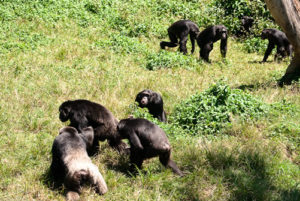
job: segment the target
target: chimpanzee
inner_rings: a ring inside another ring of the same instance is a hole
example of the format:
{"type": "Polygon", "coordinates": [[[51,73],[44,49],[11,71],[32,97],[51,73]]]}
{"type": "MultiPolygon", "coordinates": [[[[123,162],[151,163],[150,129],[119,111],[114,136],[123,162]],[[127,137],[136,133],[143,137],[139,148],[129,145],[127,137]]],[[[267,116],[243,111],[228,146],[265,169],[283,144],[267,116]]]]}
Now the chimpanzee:
{"type": "Polygon", "coordinates": [[[52,150],[52,162],[50,167],[50,171],[55,180],[59,180],[63,178],[64,182],[67,192],[67,200],[78,200],[81,186],[85,182],[90,182],[95,188],[97,193],[101,194],[101,195],[106,193],[108,189],[105,181],[99,171],[97,166],[93,164],[87,153],[87,148],[93,144],[94,133],[92,127],[82,128],[81,133],[80,133],[73,127],[65,127],[59,130],[59,134],[55,139],[53,143],[52,150]]]}
{"type": "Polygon", "coordinates": [[[250,29],[253,25],[254,19],[251,17],[247,16],[243,16],[241,19],[241,24],[244,32],[246,33],[250,33],[250,29]]]}
{"type": "Polygon", "coordinates": [[[191,51],[192,55],[195,49],[195,40],[197,36],[200,32],[198,26],[193,22],[189,20],[179,20],[172,24],[168,29],[168,34],[171,42],[162,41],[159,46],[163,49],[165,49],[166,45],[168,47],[174,47],[178,46],[178,37],[179,39],[179,44],[180,52],[182,52],[187,55],[187,51],[186,44],[188,39],[188,35],[190,35],[190,39],[192,44],[192,49],[191,51]]]}
{"type": "Polygon", "coordinates": [[[110,146],[117,149],[120,152],[126,152],[127,144],[121,141],[121,139],[117,132],[116,128],[118,123],[118,121],[113,115],[110,111],[103,106],[94,102],[89,101],[87,100],[80,99],[76,100],[70,100],[63,102],[59,108],[60,115],[59,116],[60,120],[63,122],[70,120],[70,126],[74,127],[81,132],[84,127],[92,126],[95,134],[92,148],[89,150],[89,154],[91,155],[96,153],[99,147],[99,140],[103,141],[107,139],[110,146]]]}
{"type": "Polygon", "coordinates": [[[179,174],[177,175],[183,176],[183,174],[176,165],[170,158],[171,152],[171,147],[167,137],[165,133],[161,128],[149,121],[145,119],[139,118],[127,118],[129,119],[124,119],[119,122],[117,129],[123,139],[125,138],[129,140],[130,146],[130,161],[132,165],[136,165],[139,169],[142,166],[143,160],[157,156],[158,156],[161,163],[165,166],[172,169],[174,173],[179,174]]]}
{"type": "Polygon", "coordinates": [[[204,59],[205,61],[209,62],[209,54],[213,48],[213,43],[221,39],[221,41],[220,50],[223,58],[227,57],[226,56],[227,48],[227,39],[228,35],[227,32],[227,28],[223,25],[213,25],[215,26],[210,26],[201,32],[197,38],[197,42],[200,48],[200,57],[204,59]]]}
{"type": "Polygon", "coordinates": [[[151,114],[156,118],[162,122],[166,122],[167,120],[166,114],[163,108],[163,101],[162,96],[152,90],[146,89],[137,94],[135,101],[138,102],[139,106],[139,107],[144,108],[144,107],[148,108],[150,114],[151,114]]]}
{"type": "Polygon", "coordinates": [[[286,36],[286,34],[279,30],[272,28],[268,28],[270,29],[265,29],[262,31],[261,38],[264,39],[268,39],[269,41],[268,47],[266,51],[263,59],[262,62],[266,62],[268,57],[273,49],[274,49],[276,44],[277,48],[277,51],[275,55],[274,60],[279,60],[287,56],[291,56],[292,54],[292,46],[288,40],[286,36]]]}

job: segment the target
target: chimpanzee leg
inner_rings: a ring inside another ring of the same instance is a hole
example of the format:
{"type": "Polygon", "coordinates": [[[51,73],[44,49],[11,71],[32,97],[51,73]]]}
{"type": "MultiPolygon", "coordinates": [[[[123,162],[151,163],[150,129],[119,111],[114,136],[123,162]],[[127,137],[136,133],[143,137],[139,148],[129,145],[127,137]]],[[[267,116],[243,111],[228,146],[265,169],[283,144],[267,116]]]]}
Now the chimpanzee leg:
{"type": "Polygon", "coordinates": [[[184,52],[182,53],[187,54],[187,50],[186,45],[188,38],[188,32],[184,31],[186,32],[182,32],[180,36],[180,43],[179,41],[180,47],[180,52],[184,52]]]}
{"type": "Polygon", "coordinates": [[[143,153],[140,152],[132,149],[130,151],[130,160],[132,167],[130,168],[134,168],[134,164],[135,165],[140,169],[141,169],[144,158],[143,157],[143,153]]]}
{"type": "Polygon", "coordinates": [[[281,47],[277,46],[277,51],[274,57],[274,61],[278,60],[277,61],[279,62],[283,58],[285,57],[285,49],[282,45],[281,47]]]}
{"type": "Polygon", "coordinates": [[[168,47],[174,47],[178,46],[178,42],[176,34],[173,33],[169,31],[168,34],[171,42],[162,41],[160,44],[161,49],[165,49],[166,45],[168,47]]]}
{"type": "Polygon", "coordinates": [[[159,159],[161,163],[165,166],[169,168],[171,168],[174,173],[179,175],[182,176],[183,176],[183,174],[179,169],[175,163],[175,162],[170,159],[170,151],[166,151],[168,152],[165,152],[159,155],[159,159]]]}
{"type": "Polygon", "coordinates": [[[209,55],[211,51],[213,48],[213,43],[211,42],[212,43],[208,43],[204,45],[199,49],[201,49],[200,52],[200,57],[204,59],[205,61],[209,62],[209,55]]]}
{"type": "Polygon", "coordinates": [[[195,37],[191,35],[190,34],[190,38],[192,46],[191,54],[193,54],[195,49],[195,37]]]}
{"type": "Polygon", "coordinates": [[[68,174],[65,179],[65,186],[67,190],[67,192],[66,196],[67,200],[77,200],[79,199],[80,187],[81,175],[76,173],[72,175],[70,175],[68,174]]]}

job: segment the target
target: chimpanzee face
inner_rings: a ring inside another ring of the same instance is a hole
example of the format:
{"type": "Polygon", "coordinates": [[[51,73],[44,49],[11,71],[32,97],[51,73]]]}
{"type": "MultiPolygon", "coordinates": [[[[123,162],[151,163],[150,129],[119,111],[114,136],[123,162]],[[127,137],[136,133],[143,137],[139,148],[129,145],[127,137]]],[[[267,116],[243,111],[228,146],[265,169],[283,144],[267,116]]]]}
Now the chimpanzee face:
{"type": "Polygon", "coordinates": [[[220,39],[223,40],[227,38],[227,29],[225,27],[221,27],[221,28],[217,30],[217,33],[220,39]]]}
{"type": "Polygon", "coordinates": [[[69,118],[71,108],[69,107],[62,107],[60,108],[59,109],[59,113],[60,111],[59,118],[62,122],[63,122],[67,121],[69,118]]]}
{"type": "Polygon", "coordinates": [[[146,92],[144,92],[140,94],[138,98],[138,102],[140,107],[142,107],[142,108],[147,106],[149,104],[150,100],[150,94],[146,92]]]}
{"type": "Polygon", "coordinates": [[[268,30],[263,30],[261,35],[261,39],[265,39],[268,38],[269,33],[268,30]]]}

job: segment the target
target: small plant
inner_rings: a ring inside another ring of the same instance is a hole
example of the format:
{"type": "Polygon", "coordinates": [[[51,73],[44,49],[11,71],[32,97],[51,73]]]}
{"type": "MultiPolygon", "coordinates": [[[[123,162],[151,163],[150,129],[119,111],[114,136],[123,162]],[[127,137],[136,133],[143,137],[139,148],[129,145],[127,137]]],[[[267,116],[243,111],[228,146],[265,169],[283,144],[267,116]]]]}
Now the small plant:
{"type": "Polygon", "coordinates": [[[263,40],[259,38],[249,38],[244,41],[244,44],[243,49],[249,53],[253,53],[255,52],[264,53],[266,51],[268,43],[268,40],[263,40]]]}
{"type": "Polygon", "coordinates": [[[220,132],[224,128],[231,125],[231,118],[235,115],[245,120],[257,118],[263,115],[269,110],[269,106],[251,96],[239,89],[231,89],[229,86],[222,83],[217,83],[204,92],[193,95],[187,100],[177,105],[172,115],[174,123],[184,129],[188,130],[191,134],[195,135],[201,132],[211,134],[220,132]]]}
{"type": "Polygon", "coordinates": [[[146,59],[147,63],[146,64],[146,68],[150,70],[156,70],[162,68],[166,68],[183,67],[189,69],[194,67],[197,65],[197,61],[195,58],[188,56],[181,54],[183,53],[175,52],[177,53],[166,51],[161,51],[158,53],[151,53],[147,55],[146,59]]]}

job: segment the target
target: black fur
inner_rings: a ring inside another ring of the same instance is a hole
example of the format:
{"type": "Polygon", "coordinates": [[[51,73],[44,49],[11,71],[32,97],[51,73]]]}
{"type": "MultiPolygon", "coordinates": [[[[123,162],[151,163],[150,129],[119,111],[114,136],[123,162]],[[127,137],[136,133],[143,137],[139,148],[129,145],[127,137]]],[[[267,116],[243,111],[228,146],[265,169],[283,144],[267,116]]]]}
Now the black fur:
{"type": "Polygon", "coordinates": [[[195,40],[197,36],[199,33],[199,29],[197,25],[193,22],[189,20],[179,20],[171,25],[168,29],[168,33],[170,40],[170,42],[163,41],[160,43],[160,47],[164,50],[166,46],[169,47],[174,47],[178,46],[178,38],[179,40],[180,52],[182,52],[187,55],[187,51],[186,44],[188,39],[188,35],[190,35],[190,39],[192,44],[192,48],[191,53],[193,53],[195,49],[195,40]]]}
{"type": "Polygon", "coordinates": [[[146,159],[158,156],[161,163],[165,166],[172,169],[174,173],[179,174],[177,175],[183,176],[183,174],[176,165],[170,158],[171,152],[171,147],[167,137],[165,133],[161,128],[149,121],[145,119],[139,118],[127,118],[129,119],[124,119],[120,121],[117,128],[122,138],[128,139],[130,144],[130,161],[132,165],[136,165],[139,168],[141,168],[143,161],[146,159]]]}
{"type": "Polygon", "coordinates": [[[197,38],[197,42],[200,48],[200,58],[202,58],[206,61],[209,62],[209,55],[211,51],[213,48],[213,43],[219,40],[221,40],[220,50],[223,58],[227,57],[226,56],[227,48],[227,43],[228,33],[227,28],[223,25],[213,25],[215,26],[210,26],[201,32],[197,38]]]}
{"type": "Polygon", "coordinates": [[[144,108],[144,107],[148,108],[150,114],[151,114],[162,122],[166,122],[167,120],[166,114],[163,108],[163,100],[160,94],[148,89],[145,89],[137,94],[135,101],[138,102],[139,106],[139,107],[144,108]]]}
{"type": "Polygon", "coordinates": [[[241,19],[242,34],[243,33],[250,33],[250,29],[253,25],[254,19],[251,17],[247,16],[243,16],[241,19]]]}
{"type": "Polygon", "coordinates": [[[292,46],[288,40],[286,36],[283,32],[276,29],[270,29],[272,28],[268,29],[264,29],[262,32],[261,37],[263,39],[268,39],[269,41],[268,47],[266,51],[262,62],[266,62],[268,57],[272,51],[275,47],[275,44],[277,47],[277,51],[275,55],[274,60],[281,60],[281,58],[283,58],[287,56],[291,56],[292,54],[292,46]]]}
{"type": "Polygon", "coordinates": [[[116,129],[118,121],[108,109],[101,105],[87,100],[83,100],[79,99],[80,100],[66,101],[60,105],[59,110],[60,113],[59,118],[63,122],[70,120],[70,126],[74,127],[81,132],[84,127],[92,126],[95,134],[92,148],[88,150],[90,154],[95,154],[98,150],[99,144],[99,140],[101,141],[108,140],[110,146],[117,149],[120,152],[124,152],[127,146],[126,143],[122,142],[120,138],[117,133],[116,129]]]}
{"type": "Polygon", "coordinates": [[[50,168],[51,175],[53,176],[54,180],[59,180],[63,178],[65,186],[67,190],[67,200],[75,200],[79,199],[79,195],[82,182],[89,181],[94,186],[99,194],[103,194],[107,192],[107,187],[105,182],[97,167],[94,165],[88,156],[87,152],[87,148],[93,144],[94,133],[92,127],[84,128],[82,129],[82,133],[78,133],[76,129],[72,127],[65,127],[60,130],[59,135],[55,139],[53,143],[52,150],[52,162],[50,168]]]}

